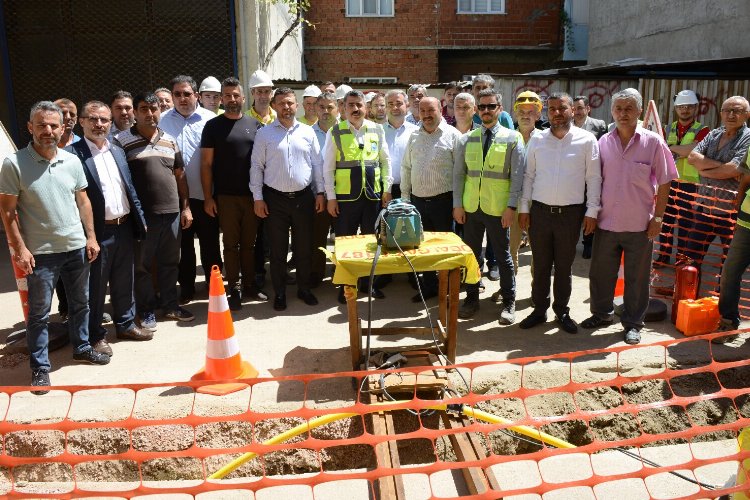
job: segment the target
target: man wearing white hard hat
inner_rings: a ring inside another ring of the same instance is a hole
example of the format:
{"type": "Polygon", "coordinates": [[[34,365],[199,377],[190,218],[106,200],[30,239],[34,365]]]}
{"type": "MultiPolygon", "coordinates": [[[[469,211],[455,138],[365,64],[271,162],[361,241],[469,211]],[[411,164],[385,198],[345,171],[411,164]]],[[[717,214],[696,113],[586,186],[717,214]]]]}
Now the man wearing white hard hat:
{"type": "Polygon", "coordinates": [[[201,105],[215,114],[219,114],[224,112],[220,109],[221,99],[221,85],[217,78],[208,75],[201,83],[199,89],[199,97],[201,105]]]}
{"type": "Polygon", "coordinates": [[[276,113],[270,106],[274,84],[269,75],[262,70],[256,70],[251,76],[248,85],[253,101],[246,114],[258,122],[258,128],[271,123],[276,119],[276,113]]]}
{"type": "MultiPolygon", "coordinates": [[[[262,70],[257,70],[251,75],[248,85],[253,102],[246,113],[254,124],[253,138],[254,140],[254,132],[266,125],[272,123],[276,118],[276,113],[270,106],[273,94],[273,88],[274,84],[269,75],[262,70]]],[[[257,289],[261,289],[265,282],[265,254],[266,256],[263,222],[261,219],[258,223],[254,254],[255,264],[255,285],[257,289]]]]}
{"type": "Polygon", "coordinates": [[[677,252],[684,253],[688,243],[686,237],[693,224],[692,206],[695,201],[695,194],[699,177],[698,170],[686,161],[688,156],[699,142],[708,135],[709,128],[703,125],[696,120],[699,102],[698,96],[691,90],[682,90],[675,96],[674,109],[677,120],[668,125],[665,130],[665,136],[676,163],[679,179],[672,182],[669,200],[664,216],[662,231],[659,237],[660,249],[656,262],[663,264],[670,262],[672,251],[673,236],[676,226],[678,235],[677,252]]]}
{"type": "Polygon", "coordinates": [[[335,95],[337,100],[339,116],[343,119],[345,119],[344,106],[344,99],[347,94],[354,89],[344,83],[335,89],[335,95]]]}
{"type": "Polygon", "coordinates": [[[315,85],[310,85],[304,90],[303,97],[303,103],[304,115],[298,119],[302,123],[311,126],[317,122],[316,105],[317,97],[321,94],[321,90],[315,85]]]}

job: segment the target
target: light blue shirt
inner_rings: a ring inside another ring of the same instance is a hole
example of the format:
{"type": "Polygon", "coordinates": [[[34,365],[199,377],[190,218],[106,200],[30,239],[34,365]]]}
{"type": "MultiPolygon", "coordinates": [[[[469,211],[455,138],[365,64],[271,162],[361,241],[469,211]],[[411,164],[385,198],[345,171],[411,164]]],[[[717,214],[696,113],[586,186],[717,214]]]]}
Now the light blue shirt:
{"type": "Polygon", "coordinates": [[[322,158],[317,137],[312,127],[302,124],[295,119],[292,127],[288,129],[277,120],[258,130],[251,157],[250,188],[255,200],[263,200],[263,186],[266,185],[276,190],[286,193],[300,191],[311,185],[315,194],[324,192],[322,172],[322,158]]]}
{"type": "Polygon", "coordinates": [[[312,127],[316,135],[320,151],[322,151],[325,145],[326,140],[327,132],[322,130],[317,121],[312,127]]]}
{"type": "Polygon", "coordinates": [[[383,125],[385,134],[385,138],[390,155],[392,184],[401,184],[401,164],[407,145],[410,136],[415,132],[419,130],[419,127],[405,120],[401,127],[398,128],[392,127],[388,121],[383,125]]]}
{"type": "Polygon", "coordinates": [[[190,116],[185,117],[173,108],[162,114],[159,123],[159,128],[174,138],[181,152],[185,166],[185,175],[187,180],[190,198],[202,200],[204,199],[200,173],[201,165],[201,158],[200,145],[202,132],[206,122],[217,115],[203,107],[198,106],[190,116]]]}

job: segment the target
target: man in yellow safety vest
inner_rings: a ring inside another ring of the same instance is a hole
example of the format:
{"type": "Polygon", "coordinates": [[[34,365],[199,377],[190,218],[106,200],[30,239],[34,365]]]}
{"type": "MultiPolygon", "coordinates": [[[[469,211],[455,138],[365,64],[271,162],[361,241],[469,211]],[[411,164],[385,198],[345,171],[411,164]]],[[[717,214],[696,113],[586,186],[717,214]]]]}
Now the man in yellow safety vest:
{"type": "Polygon", "coordinates": [[[699,104],[699,98],[693,90],[682,90],[675,96],[674,108],[677,119],[666,127],[665,134],[669,148],[674,157],[679,175],[679,179],[672,182],[668,203],[664,216],[664,223],[659,239],[660,246],[657,262],[661,264],[669,263],[672,252],[673,233],[677,227],[678,241],[677,252],[685,252],[687,245],[686,237],[693,224],[692,210],[695,199],[696,186],[699,181],[698,171],[687,162],[687,157],[694,148],[709,132],[709,128],[698,122],[696,118],[699,104]]]}
{"type": "MultiPolygon", "coordinates": [[[[490,88],[479,92],[477,107],[483,125],[463,136],[459,142],[454,156],[453,213],[455,221],[464,225],[464,240],[472,249],[482,268],[482,242],[485,229],[496,256],[500,274],[500,287],[502,299],[502,307],[499,322],[503,324],[512,324],[515,320],[515,282],[514,269],[509,246],[509,229],[515,217],[518,200],[522,187],[525,164],[523,140],[519,133],[503,128],[497,121],[502,109],[502,95],[490,88]]],[[[467,296],[459,311],[459,318],[471,318],[479,308],[479,285],[467,285],[467,296]]]]}

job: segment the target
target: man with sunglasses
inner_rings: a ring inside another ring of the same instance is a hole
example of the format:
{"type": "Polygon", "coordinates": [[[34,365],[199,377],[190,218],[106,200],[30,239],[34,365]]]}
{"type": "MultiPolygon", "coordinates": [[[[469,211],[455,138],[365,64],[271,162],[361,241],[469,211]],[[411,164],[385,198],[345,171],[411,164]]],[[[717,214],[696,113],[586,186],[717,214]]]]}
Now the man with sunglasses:
{"type": "MultiPolygon", "coordinates": [[[[454,156],[453,185],[453,215],[456,222],[464,225],[464,240],[473,251],[481,267],[482,263],[482,242],[485,230],[496,254],[499,268],[502,305],[499,322],[506,325],[515,322],[515,282],[514,269],[509,247],[509,229],[514,218],[523,180],[525,165],[524,147],[520,134],[503,128],[497,120],[502,110],[502,96],[493,89],[486,89],[479,92],[477,105],[482,121],[482,126],[463,136],[458,143],[454,156]]],[[[479,284],[468,285],[466,298],[459,311],[459,318],[471,318],[479,309],[479,284]]]]}
{"type": "Polygon", "coordinates": [[[526,168],[519,212],[519,225],[522,230],[528,230],[533,244],[532,301],[535,309],[519,325],[521,329],[528,329],[545,322],[547,310],[550,305],[550,281],[554,266],[554,301],[551,306],[561,329],[574,335],[579,329],[569,314],[568,304],[572,290],[572,265],[575,257],[577,240],[583,222],[585,235],[592,233],[596,226],[596,217],[599,210],[602,178],[597,141],[593,134],[573,126],[573,101],[567,93],[555,92],[547,98],[548,116],[551,127],[535,136],[527,144],[526,168]]]}
{"type": "Polygon", "coordinates": [[[94,229],[100,248],[99,257],[91,263],[89,278],[89,341],[95,351],[112,357],[113,352],[106,338],[107,330],[101,326],[107,286],[110,285],[110,298],[113,309],[113,319],[118,339],[142,341],[153,338],[153,332],[140,329],[135,323],[134,274],[134,241],[146,238],[146,221],[132,179],[124,151],[107,139],[112,121],[110,108],[102,102],[90,101],[84,105],[79,122],[84,134],[84,139],[68,147],[67,151],[76,154],[83,164],[88,186],[86,190],[92,207],[94,229]]]}
{"type": "Polygon", "coordinates": [[[215,265],[222,269],[222,262],[219,241],[219,225],[216,218],[210,216],[203,210],[204,200],[201,182],[201,151],[200,147],[201,135],[207,122],[217,116],[214,112],[199,105],[198,87],[194,79],[186,75],[177,75],[170,83],[174,106],[162,114],[159,124],[160,128],[175,139],[182,154],[190,197],[189,202],[191,212],[193,216],[192,226],[183,229],[181,243],[178,282],[180,286],[180,304],[187,304],[193,300],[195,293],[196,270],[195,237],[199,239],[201,263],[208,286],[211,269],[215,265]]]}

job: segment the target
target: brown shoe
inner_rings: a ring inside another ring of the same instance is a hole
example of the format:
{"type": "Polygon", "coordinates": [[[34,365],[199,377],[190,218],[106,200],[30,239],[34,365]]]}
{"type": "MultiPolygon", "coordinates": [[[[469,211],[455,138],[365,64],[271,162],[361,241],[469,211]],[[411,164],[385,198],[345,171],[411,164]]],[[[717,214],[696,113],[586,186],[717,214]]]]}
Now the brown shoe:
{"type": "Polygon", "coordinates": [[[109,343],[105,340],[107,339],[103,339],[95,343],[92,347],[93,350],[99,353],[109,355],[107,356],[112,356],[113,352],[109,343]]]}
{"type": "Polygon", "coordinates": [[[117,332],[116,336],[118,339],[127,340],[145,341],[153,339],[153,332],[147,331],[134,326],[131,329],[124,332],[117,332]]]}

